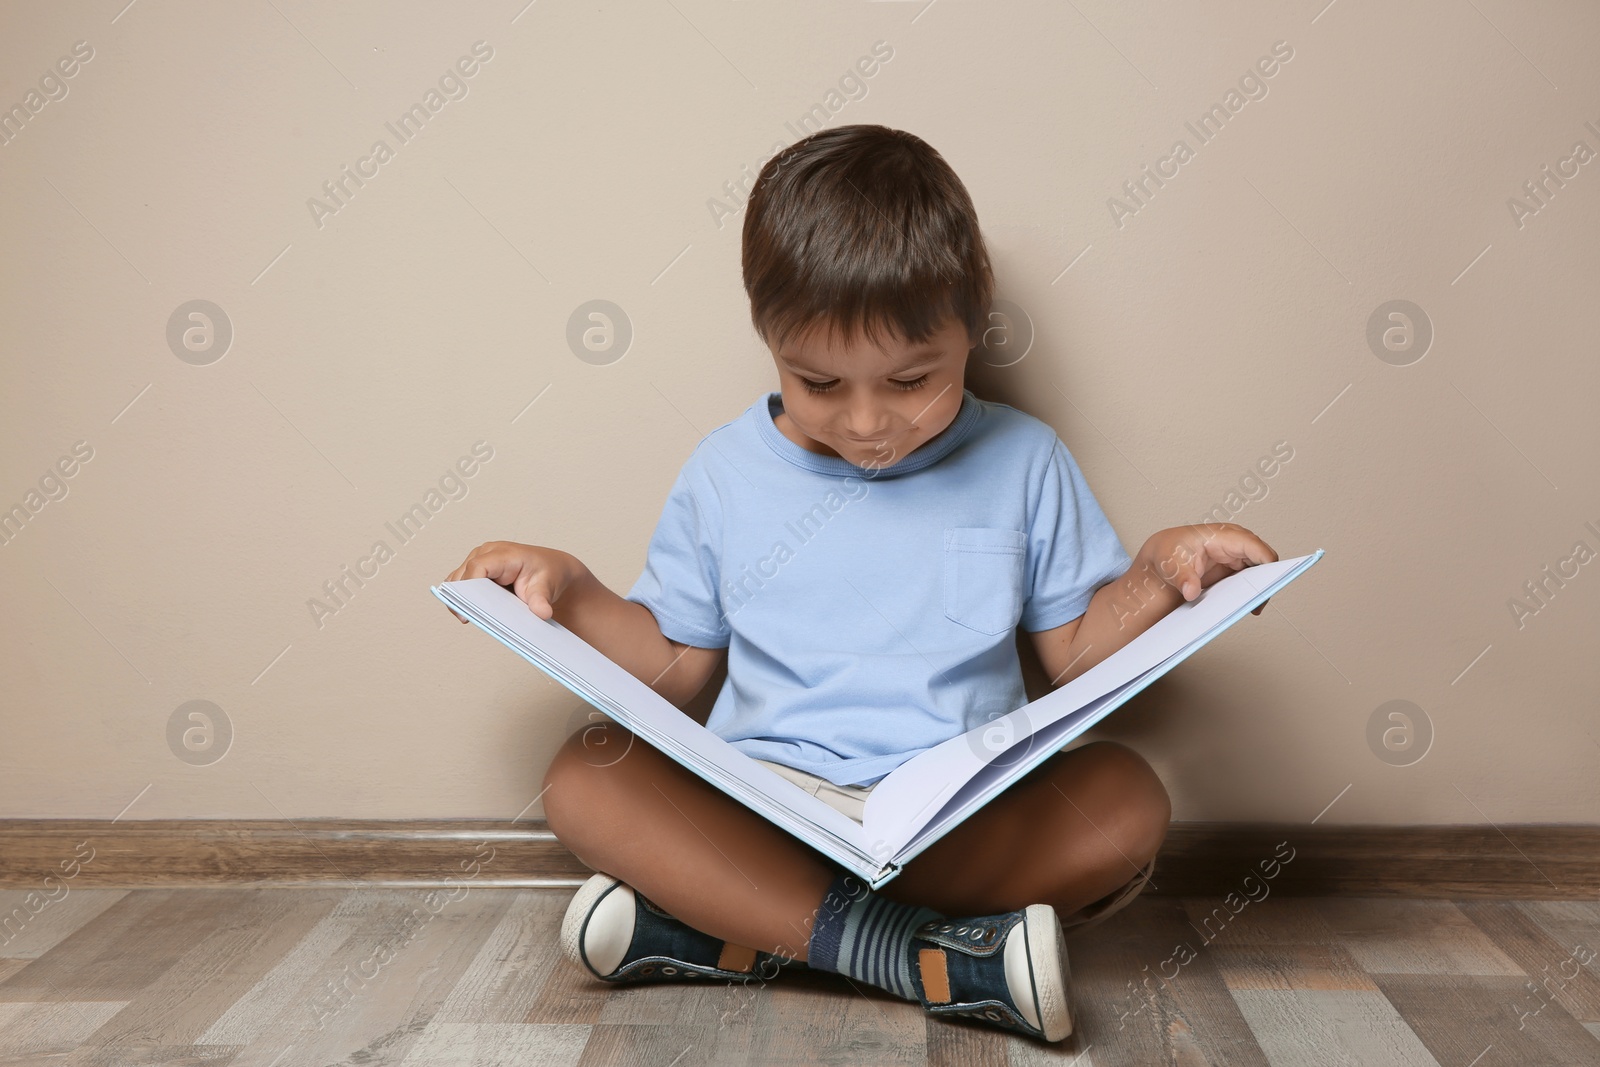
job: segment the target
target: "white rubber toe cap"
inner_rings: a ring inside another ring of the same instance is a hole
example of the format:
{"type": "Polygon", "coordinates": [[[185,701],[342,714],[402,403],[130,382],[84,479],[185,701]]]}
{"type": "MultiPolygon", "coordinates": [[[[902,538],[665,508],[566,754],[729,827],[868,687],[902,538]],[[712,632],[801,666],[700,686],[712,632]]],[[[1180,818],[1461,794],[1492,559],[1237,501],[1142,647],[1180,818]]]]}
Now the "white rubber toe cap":
{"type": "Polygon", "coordinates": [[[565,913],[560,936],[561,947],[567,957],[602,978],[611,974],[621,965],[633,938],[636,913],[635,897],[631,888],[619,880],[597,873],[581,886],[565,913]]]}
{"type": "Polygon", "coordinates": [[[1060,1041],[1071,1034],[1072,1025],[1067,986],[1070,978],[1063,932],[1056,911],[1048,905],[1036,904],[1026,908],[1024,922],[1017,924],[1007,936],[1003,959],[1008,988],[1012,1001],[1027,1022],[1042,1031],[1047,1041],[1060,1041]]]}

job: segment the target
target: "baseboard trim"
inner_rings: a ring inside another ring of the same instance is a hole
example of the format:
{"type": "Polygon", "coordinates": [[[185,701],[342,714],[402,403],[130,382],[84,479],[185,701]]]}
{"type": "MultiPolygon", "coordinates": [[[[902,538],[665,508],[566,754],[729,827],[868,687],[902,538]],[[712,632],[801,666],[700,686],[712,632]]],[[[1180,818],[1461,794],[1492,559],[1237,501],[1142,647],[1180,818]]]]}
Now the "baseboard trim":
{"type": "MultiPolygon", "coordinates": [[[[558,842],[542,821],[204,820],[133,821],[25,819],[0,821],[0,887],[53,893],[52,885],[69,881],[72,887],[273,886],[393,888],[442,887],[464,883],[484,887],[572,887],[592,872],[558,842]]],[[[1526,899],[1593,899],[1600,890],[1600,825],[1564,824],[1405,826],[1318,826],[1248,823],[1174,823],[1169,830],[1149,892],[1158,895],[1251,897],[1263,894],[1526,899]]]]}

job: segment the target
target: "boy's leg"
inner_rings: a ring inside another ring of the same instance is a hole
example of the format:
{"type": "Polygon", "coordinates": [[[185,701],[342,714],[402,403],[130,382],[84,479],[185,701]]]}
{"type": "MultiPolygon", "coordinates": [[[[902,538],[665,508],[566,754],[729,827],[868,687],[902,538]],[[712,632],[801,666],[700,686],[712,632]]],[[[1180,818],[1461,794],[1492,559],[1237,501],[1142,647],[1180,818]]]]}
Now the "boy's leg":
{"type": "MultiPolygon", "coordinates": [[[[821,899],[837,871],[832,862],[614,724],[600,724],[574,734],[559,751],[546,776],[545,812],[555,834],[580,860],[633,886],[687,924],[724,941],[804,960],[821,899]]],[[[880,892],[890,899],[928,907],[947,915],[989,915],[1047,902],[1066,920],[1137,878],[1160,848],[1170,817],[1170,801],[1157,775],[1136,752],[1116,742],[1100,741],[1056,755],[916,858],[880,892]]]]}
{"type": "Polygon", "coordinates": [[[1132,750],[1104,743],[1056,757],[914,862],[880,895],[835,870],[825,858],[614,725],[590,727],[566,742],[547,773],[546,813],[556,834],[584,862],[633,886],[680,921],[678,931],[799,959],[919,1001],[934,1014],[977,1015],[1008,1028],[1056,1042],[1072,1032],[1058,909],[1073,910],[1104,897],[1128,879],[1093,859],[1104,850],[1084,843],[1091,830],[1134,870],[1158,849],[1170,810],[1158,779],[1132,750]],[[1044,805],[1041,788],[1053,788],[1078,816],[1065,820],[1044,805]],[[998,839],[1022,844],[1022,849],[959,851],[998,839]]]}
{"type": "Polygon", "coordinates": [[[830,861],[756,813],[719,791],[617,724],[590,725],[567,739],[546,773],[544,801],[547,820],[560,841],[588,866],[624,881],[690,927],[733,944],[804,960],[818,907],[837,870],[830,861]]]}
{"type": "Polygon", "coordinates": [[[880,892],[893,899],[923,905],[950,915],[977,915],[1014,910],[1036,903],[1052,904],[1070,930],[1075,913],[1144,878],[1163,841],[1171,813],[1170,800],[1157,775],[1135,751],[1116,742],[1098,741],[1056,755],[1011,787],[916,858],[880,892]]]}

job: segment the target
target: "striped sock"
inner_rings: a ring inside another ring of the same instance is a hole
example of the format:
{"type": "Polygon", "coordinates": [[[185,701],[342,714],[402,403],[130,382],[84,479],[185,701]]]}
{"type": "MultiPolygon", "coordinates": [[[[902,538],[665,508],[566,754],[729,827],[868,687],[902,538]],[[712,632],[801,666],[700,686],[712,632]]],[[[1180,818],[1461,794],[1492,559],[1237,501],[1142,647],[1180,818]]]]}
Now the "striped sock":
{"type": "Polygon", "coordinates": [[[809,939],[808,964],[811,969],[830,971],[868,982],[908,1000],[917,1000],[911,974],[911,940],[914,929],[941,914],[930,909],[900,904],[870,892],[860,880],[849,874],[836,876],[824,896],[809,939]]]}

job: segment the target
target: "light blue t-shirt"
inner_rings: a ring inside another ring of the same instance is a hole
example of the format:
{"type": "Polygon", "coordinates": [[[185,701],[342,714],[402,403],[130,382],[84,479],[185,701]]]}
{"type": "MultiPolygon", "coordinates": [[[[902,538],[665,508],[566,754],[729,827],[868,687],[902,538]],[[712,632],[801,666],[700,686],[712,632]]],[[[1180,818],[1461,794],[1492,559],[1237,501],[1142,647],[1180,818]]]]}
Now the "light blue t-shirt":
{"type": "Polygon", "coordinates": [[[783,410],[781,392],[765,393],[737,419],[709,432],[682,466],[650,542],[644,571],[625,597],[649,608],[666,638],[696,646],[729,649],[727,674],[706,726],[747,755],[797,768],[840,785],[871,784],[919,752],[1027,703],[1013,631],[1045,631],[1081,616],[1096,588],[1123,574],[1132,562],[1064,444],[1049,425],[1006,404],[981,400],[966,389],[958,415],[945,430],[890,466],[878,470],[806,450],[783,435],[772,419],[783,410]]]}

